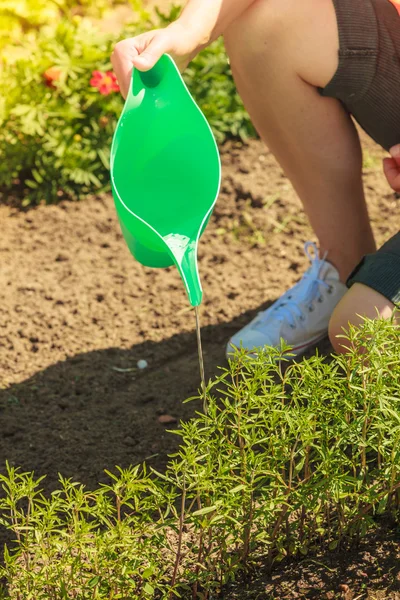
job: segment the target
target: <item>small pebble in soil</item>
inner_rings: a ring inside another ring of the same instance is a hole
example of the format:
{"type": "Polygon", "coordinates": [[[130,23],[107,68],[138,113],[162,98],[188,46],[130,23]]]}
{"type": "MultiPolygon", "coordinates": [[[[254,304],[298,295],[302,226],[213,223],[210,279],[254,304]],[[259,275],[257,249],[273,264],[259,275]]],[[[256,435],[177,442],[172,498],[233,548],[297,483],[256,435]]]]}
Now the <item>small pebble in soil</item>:
{"type": "Polygon", "coordinates": [[[174,417],[170,415],[166,414],[159,416],[158,421],[162,424],[170,424],[178,422],[176,421],[178,420],[174,417]]]}
{"type": "Polygon", "coordinates": [[[146,360],[142,359],[137,362],[137,367],[140,369],[144,369],[148,367],[148,362],[146,360]]]}

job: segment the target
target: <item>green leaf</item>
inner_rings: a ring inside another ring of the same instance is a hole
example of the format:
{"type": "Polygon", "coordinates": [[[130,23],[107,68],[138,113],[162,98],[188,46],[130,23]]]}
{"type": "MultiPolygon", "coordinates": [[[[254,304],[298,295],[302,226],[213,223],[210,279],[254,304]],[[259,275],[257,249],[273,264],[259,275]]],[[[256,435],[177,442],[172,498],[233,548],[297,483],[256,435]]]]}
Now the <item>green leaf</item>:
{"type": "Polygon", "coordinates": [[[149,595],[154,595],[155,590],[154,589],[147,581],[143,587],[144,592],[149,595]]]}
{"type": "Polygon", "coordinates": [[[192,516],[200,516],[205,515],[209,513],[214,512],[217,508],[217,506],[216,505],[212,505],[214,506],[205,507],[196,511],[192,513],[192,516]]]}
{"type": "Polygon", "coordinates": [[[92,588],[96,586],[97,586],[100,581],[100,577],[98,576],[96,576],[89,580],[88,585],[91,589],[92,588]]]}
{"type": "Polygon", "coordinates": [[[247,487],[247,486],[243,484],[241,484],[230,490],[231,495],[232,494],[235,494],[248,488],[247,487]]]}
{"type": "Polygon", "coordinates": [[[33,181],[28,179],[29,180],[25,180],[25,184],[32,189],[38,189],[38,185],[37,182],[33,181]]]}
{"type": "Polygon", "coordinates": [[[110,151],[106,149],[102,149],[98,150],[98,155],[100,159],[106,170],[110,170],[110,151]]]}
{"type": "Polygon", "coordinates": [[[142,577],[143,579],[147,579],[151,577],[153,575],[154,571],[154,569],[150,567],[149,567],[143,572],[142,577]]]}
{"type": "Polygon", "coordinates": [[[37,169],[32,169],[32,174],[35,180],[38,184],[43,183],[44,179],[37,169]]]}
{"type": "Polygon", "coordinates": [[[339,544],[339,542],[335,540],[335,541],[330,542],[328,547],[330,551],[332,551],[336,550],[339,544]]]}

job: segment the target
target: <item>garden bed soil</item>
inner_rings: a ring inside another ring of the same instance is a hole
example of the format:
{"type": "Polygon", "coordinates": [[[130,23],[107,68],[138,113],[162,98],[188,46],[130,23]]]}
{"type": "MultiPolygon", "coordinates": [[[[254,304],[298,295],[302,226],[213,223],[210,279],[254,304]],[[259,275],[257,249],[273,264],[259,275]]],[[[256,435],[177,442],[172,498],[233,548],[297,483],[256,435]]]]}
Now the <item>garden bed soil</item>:
{"type": "MultiPolygon", "coordinates": [[[[169,454],[175,450],[179,439],[165,430],[179,423],[161,424],[160,417],[168,415],[170,421],[191,418],[201,403],[181,403],[198,391],[199,377],[194,313],[190,308],[176,269],[150,270],[133,261],[122,239],[110,194],[76,203],[69,202],[22,211],[11,204],[0,206],[0,362],[1,460],[48,476],[42,485],[48,492],[56,487],[58,472],[93,487],[107,479],[103,470],[143,461],[162,470],[169,454]],[[149,363],[145,370],[135,368],[141,358],[149,363]]],[[[271,154],[259,140],[244,146],[231,142],[222,149],[223,186],[212,220],[201,241],[199,259],[205,298],[201,310],[203,341],[207,377],[212,377],[225,362],[224,353],[227,340],[235,331],[292,285],[307,266],[302,244],[313,237],[300,203],[271,154]]],[[[399,598],[399,556],[394,542],[400,538],[391,532],[374,538],[356,554],[319,559],[327,570],[310,561],[302,576],[300,566],[287,565],[270,580],[265,574],[261,595],[249,596],[243,587],[241,597],[276,598],[323,597],[321,589],[341,594],[343,598],[365,598],[371,580],[372,591],[391,586],[393,595],[371,597],[399,598]],[[357,580],[360,589],[351,589],[352,597],[334,587],[357,580]],[[285,592],[283,582],[293,579],[296,583],[285,592]],[[373,557],[364,566],[365,552],[373,557]],[[357,577],[358,569],[368,575],[357,577]]],[[[365,182],[372,221],[379,244],[398,230],[399,202],[385,182],[381,170],[381,150],[365,141],[365,182]]],[[[319,347],[324,353],[331,350],[326,340],[319,347]]]]}

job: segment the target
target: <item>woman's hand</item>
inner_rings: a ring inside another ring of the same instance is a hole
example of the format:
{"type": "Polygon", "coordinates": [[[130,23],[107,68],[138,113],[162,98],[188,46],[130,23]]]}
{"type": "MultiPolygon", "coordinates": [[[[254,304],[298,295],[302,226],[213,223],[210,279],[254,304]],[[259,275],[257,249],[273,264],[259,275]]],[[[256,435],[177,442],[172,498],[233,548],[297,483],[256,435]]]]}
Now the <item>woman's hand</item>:
{"type": "Polygon", "coordinates": [[[185,69],[190,60],[195,57],[197,53],[223,34],[227,27],[245,11],[255,0],[188,0],[186,5],[178,19],[165,29],[151,31],[130,39],[124,40],[117,44],[112,55],[112,63],[123,95],[125,98],[129,90],[132,68],[134,67],[142,71],[146,71],[153,67],[160,57],[166,53],[171,54],[181,71],[185,69]]]}
{"type": "Polygon", "coordinates": [[[391,157],[385,158],[383,162],[384,170],[387,179],[390,185],[394,191],[400,193],[400,145],[392,147],[390,151],[391,157]]]}
{"type": "Polygon", "coordinates": [[[153,30],[132,38],[126,39],[116,44],[111,59],[120,87],[122,95],[126,98],[129,90],[131,75],[133,67],[146,72],[153,67],[163,54],[168,53],[173,57],[180,70],[184,70],[189,62],[196,55],[200,48],[203,40],[198,40],[195,34],[176,21],[164,29],[153,30]]]}

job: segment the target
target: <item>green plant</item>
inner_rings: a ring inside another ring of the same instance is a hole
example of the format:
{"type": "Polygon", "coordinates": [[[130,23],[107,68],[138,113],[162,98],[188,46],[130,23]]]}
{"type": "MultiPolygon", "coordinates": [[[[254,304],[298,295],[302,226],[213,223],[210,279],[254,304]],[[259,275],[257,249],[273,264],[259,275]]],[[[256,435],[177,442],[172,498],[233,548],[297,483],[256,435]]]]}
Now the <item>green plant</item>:
{"type": "MultiPolygon", "coordinates": [[[[102,95],[91,83],[93,71],[108,72],[111,68],[109,57],[116,38],[99,32],[88,19],[77,16],[70,18],[62,18],[57,25],[45,25],[26,37],[18,47],[8,46],[0,71],[0,86],[8,91],[0,100],[0,189],[4,198],[11,193],[22,198],[22,205],[56,202],[63,197],[80,198],[87,194],[109,189],[109,152],[116,121],[122,110],[122,100],[118,92],[110,90],[110,94],[102,95]]],[[[234,86],[229,65],[220,39],[193,61],[185,75],[186,82],[209,121],[219,142],[223,142],[227,136],[244,137],[255,133],[234,86]]],[[[142,30],[164,25],[177,17],[180,8],[174,7],[167,16],[159,12],[156,21],[150,22],[146,13],[142,12],[142,20],[127,27],[120,37],[132,36],[142,30]]]]}
{"type": "Polygon", "coordinates": [[[108,58],[111,52],[111,43],[109,39],[100,36],[87,20],[76,18],[70,22],[63,20],[57,27],[43,28],[29,56],[5,66],[0,74],[1,83],[7,90],[7,96],[0,101],[0,121],[3,125],[0,137],[0,185],[9,189],[18,182],[30,189],[29,196],[24,200],[26,204],[43,200],[50,202],[65,195],[75,196],[97,189],[104,189],[108,184],[108,167],[110,140],[114,129],[115,121],[121,109],[122,101],[117,93],[102,95],[97,88],[90,85],[93,71],[100,70],[105,72],[111,68],[108,58]]]}
{"type": "Polygon", "coordinates": [[[98,18],[118,4],[130,3],[135,10],[142,11],[141,0],[111,0],[2,0],[0,8],[0,48],[4,47],[11,43],[18,43],[28,33],[50,24],[62,17],[70,19],[77,15],[84,15],[98,18]]]}
{"type": "Polygon", "coordinates": [[[272,567],[285,557],[311,555],[321,548],[335,550],[364,535],[380,515],[389,514],[398,521],[400,501],[400,357],[398,351],[398,329],[394,323],[377,320],[349,333],[349,354],[329,360],[317,356],[287,365],[288,348],[269,350],[250,360],[240,350],[228,368],[208,386],[208,412],[180,425],[181,449],[170,460],[165,473],[147,472],[145,467],[133,467],[110,475],[111,483],[93,492],[60,477],[60,489],[46,498],[39,490],[41,480],[8,466],[1,478],[4,494],[0,504],[1,521],[14,533],[16,541],[5,553],[5,565],[0,573],[6,579],[10,598],[60,599],[175,598],[209,599],[219,593],[224,585],[262,560],[272,567]]]}

